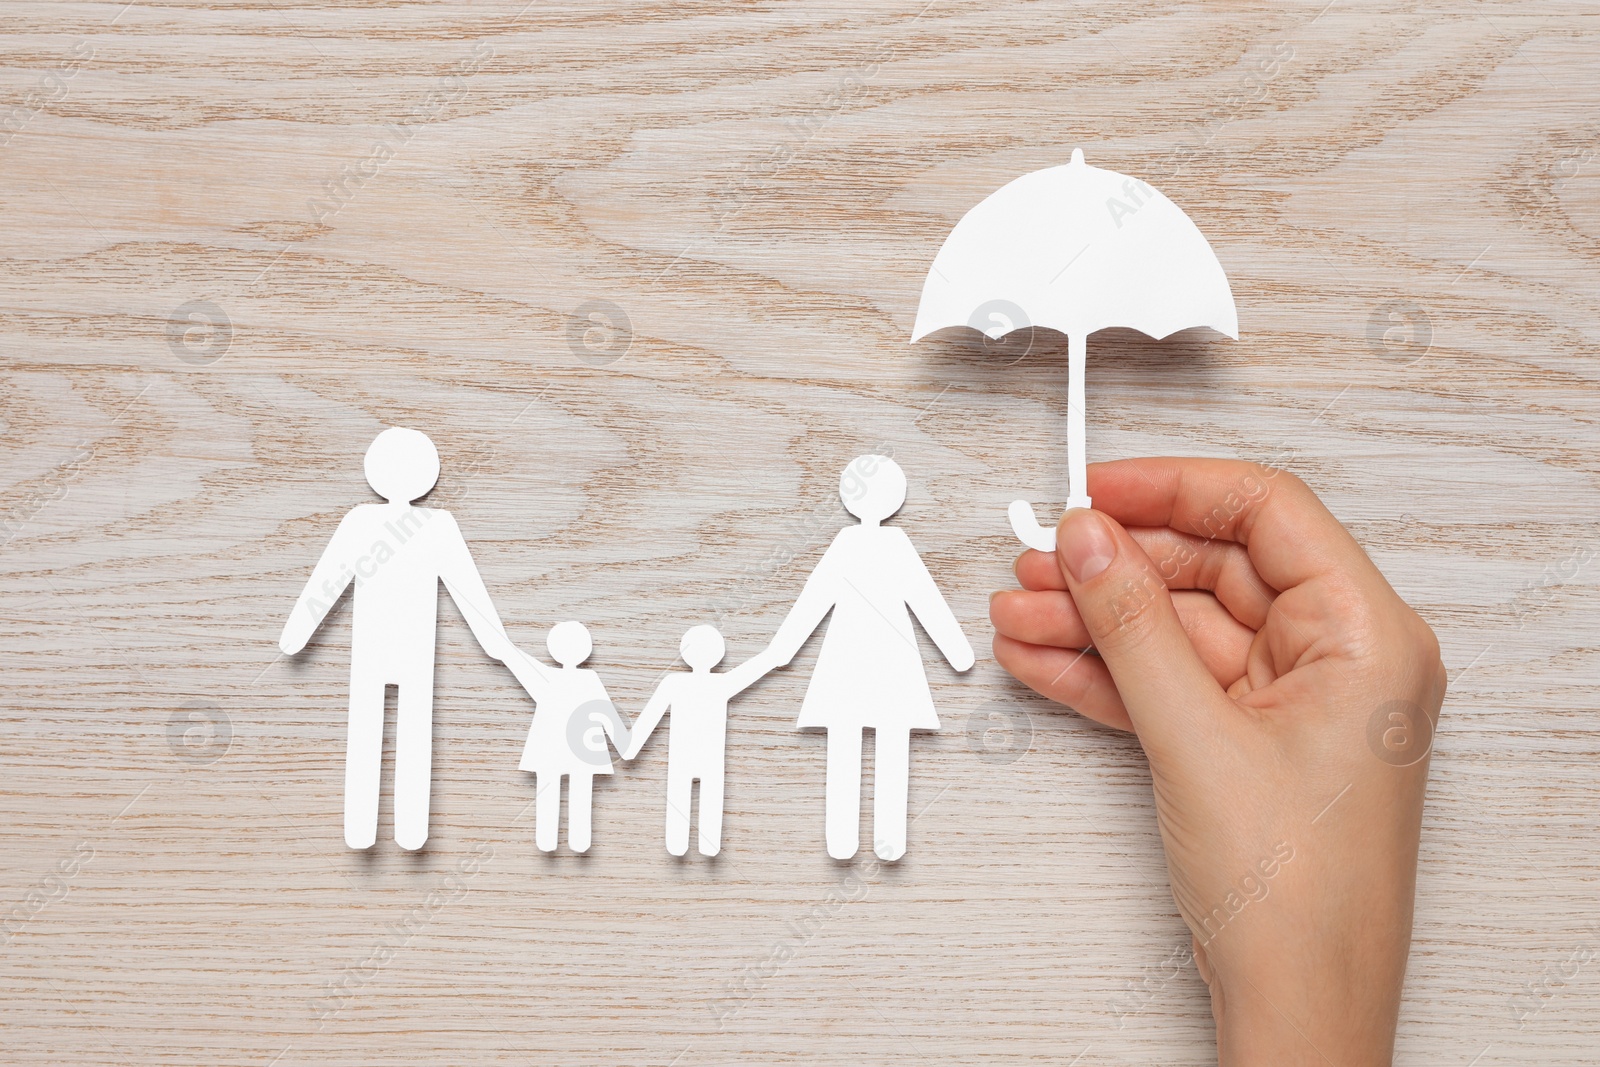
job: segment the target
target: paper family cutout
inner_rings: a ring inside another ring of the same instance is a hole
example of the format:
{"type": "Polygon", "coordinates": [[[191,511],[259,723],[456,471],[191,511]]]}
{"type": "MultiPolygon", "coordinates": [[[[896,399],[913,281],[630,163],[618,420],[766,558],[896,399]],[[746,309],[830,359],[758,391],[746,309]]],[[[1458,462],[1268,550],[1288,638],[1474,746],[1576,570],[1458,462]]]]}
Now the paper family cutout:
{"type": "Polygon", "coordinates": [[[633,760],[665,715],[670,714],[665,839],[668,852],[679,857],[687,853],[690,824],[690,799],[693,782],[700,781],[697,823],[699,852],[710,857],[719,854],[724,792],[726,731],[729,701],[779,664],[769,650],[728,671],[714,674],[711,670],[725,658],[725,644],[719,631],[711,625],[697,625],[685,633],[680,643],[680,655],[691,671],[669,673],[658,686],[637,721],[623,758],[633,760]]]}
{"type": "MultiPolygon", "coordinates": [[[[1085,164],[1082,151],[1075,148],[1069,164],[1031,172],[1008,183],[967,212],[945,240],[926,277],[910,341],[947,327],[970,326],[996,338],[1021,327],[1047,327],[1067,334],[1069,347],[1068,441],[1069,449],[1069,508],[1091,507],[1086,483],[1085,372],[1087,335],[1111,327],[1133,328],[1157,340],[1189,327],[1206,326],[1237,340],[1237,311],[1227,277],[1204,235],[1178,206],[1143,181],[1085,164]]],[[[1032,504],[1018,499],[1007,512],[1017,537],[1031,549],[1054,551],[1055,531],[1038,524],[1032,504]]]]}
{"type": "Polygon", "coordinates": [[[546,641],[555,668],[516,648],[506,634],[453,517],[448,512],[414,505],[437,481],[440,459],[430,439],[416,430],[392,428],[379,433],[366,454],[366,478],[386,503],[358,506],[344,517],[309,578],[279,640],[285,655],[299,652],[347,586],[355,584],[345,806],[345,843],[360,850],[375,843],[386,686],[397,685],[395,836],[402,848],[419,849],[427,838],[431,769],[433,667],[438,583],[444,582],[486,652],[506,664],[537,706],[519,766],[535,776],[535,839],[543,852],[557,848],[562,778],[567,782],[569,847],[583,853],[592,844],[592,779],[613,773],[612,745],[626,761],[635,758],[664,716],[671,715],[665,833],[667,851],[682,856],[688,848],[692,783],[699,781],[698,849],[707,856],[720,852],[728,702],[769,671],[788,663],[827,616],[832,616],[796,728],[828,730],[824,834],[829,855],[845,860],[858,852],[862,732],[875,729],[875,839],[879,857],[897,861],[906,848],[909,732],[940,728],[907,607],[958,672],[972,667],[974,651],[903,529],[880,525],[905,502],[906,478],[892,458],[860,456],[843,472],[839,493],[857,522],[837,534],[766,650],[731,671],[712,672],[726,652],[721,634],[707,624],[684,633],[679,652],[690,670],[666,675],[630,731],[596,672],[581,667],[592,651],[591,635],[579,621],[553,626],[546,641]]]}
{"type": "Polygon", "coordinates": [[[973,649],[904,530],[880,524],[901,509],[907,485],[900,467],[885,457],[867,456],[854,460],[841,477],[841,497],[848,511],[860,521],[836,534],[774,638],[771,649],[786,665],[828,614],[832,614],[797,726],[827,730],[825,809],[826,841],[829,855],[840,860],[854,855],[858,848],[863,729],[874,729],[874,849],[881,859],[898,860],[906,849],[909,731],[940,729],[908,607],[954,669],[962,673],[974,665],[973,649]]]}
{"type": "Polygon", "coordinates": [[[368,848],[376,838],[386,686],[397,686],[394,787],[395,837],[402,848],[419,849],[427,838],[431,783],[433,677],[439,582],[443,582],[487,654],[504,662],[515,653],[454,519],[448,511],[415,507],[413,503],[432,489],[439,475],[439,456],[430,438],[414,429],[390,428],[377,435],[365,455],[365,473],[370,486],[386,503],[357,506],[344,517],[318,561],[281,633],[280,651],[292,656],[302,649],[348,585],[354,582],[350,697],[345,786],[345,838],[349,848],[368,848]]]}
{"type": "Polygon", "coordinates": [[[562,777],[568,782],[568,844],[576,852],[587,852],[591,842],[592,786],[594,776],[613,774],[607,739],[621,750],[629,745],[629,734],[596,672],[580,668],[592,652],[592,639],[585,625],[569,620],[553,627],[547,638],[547,650],[559,666],[553,671],[521,651],[505,661],[537,706],[518,767],[535,775],[535,836],[538,849],[548,852],[557,848],[562,777]]]}
{"type": "MultiPolygon", "coordinates": [[[[911,619],[913,615],[957,672],[973,666],[973,649],[903,529],[880,525],[905,503],[905,474],[886,456],[859,456],[841,476],[840,496],[858,523],[843,528],[832,541],[766,650],[728,672],[713,672],[725,655],[723,638],[711,625],[695,626],[683,635],[679,652],[690,669],[667,674],[630,730],[595,671],[581,668],[593,648],[589,631],[575,620],[554,626],[546,639],[555,668],[516,648],[508,638],[454,518],[447,511],[414,506],[439,478],[439,457],[431,441],[420,431],[392,428],[379,433],[365,456],[367,480],[386,503],[358,506],[345,516],[312,572],[279,640],[285,655],[300,651],[347,586],[355,583],[344,833],[350,848],[369,848],[376,836],[385,689],[398,687],[394,797],[396,842],[411,850],[427,840],[431,774],[433,669],[438,585],[442,580],[486,653],[507,665],[537,706],[519,766],[536,777],[536,845],[545,852],[557,848],[562,778],[567,779],[569,847],[581,853],[591,846],[592,778],[613,773],[611,748],[630,761],[670,714],[665,835],[668,851],[681,857],[689,847],[691,785],[699,781],[698,850],[708,856],[720,851],[728,703],[773,668],[787,664],[827,617],[831,617],[796,728],[826,730],[825,841],[830,856],[845,860],[858,852],[863,731],[875,730],[874,837],[878,856],[895,861],[905,853],[910,731],[940,729],[911,619]]],[[[1237,312],[1227,278],[1204,235],[1169,198],[1137,179],[1087,165],[1079,149],[1068,164],[1019,176],[968,211],[948,236],[927,275],[910,341],[950,326],[971,326],[995,338],[1024,327],[1053,328],[1069,340],[1069,507],[1086,507],[1085,366],[1087,335],[1112,326],[1136,329],[1157,340],[1197,325],[1237,338],[1237,312]]],[[[1054,551],[1055,530],[1039,525],[1032,504],[1019,498],[1007,511],[1015,534],[1030,548],[1054,551]]]]}

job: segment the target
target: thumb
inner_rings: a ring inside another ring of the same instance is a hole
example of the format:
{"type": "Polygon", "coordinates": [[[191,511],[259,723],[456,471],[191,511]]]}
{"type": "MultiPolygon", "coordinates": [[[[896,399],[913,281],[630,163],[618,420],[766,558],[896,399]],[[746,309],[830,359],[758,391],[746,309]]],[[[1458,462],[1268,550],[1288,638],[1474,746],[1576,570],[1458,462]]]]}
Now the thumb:
{"type": "Polygon", "coordinates": [[[1067,510],[1057,530],[1057,559],[1071,595],[1097,650],[1110,672],[1140,740],[1148,744],[1180,743],[1185,734],[1189,739],[1225,695],[1194,648],[1176,612],[1169,593],[1152,561],[1121,525],[1103,513],[1086,509],[1067,510]]]}

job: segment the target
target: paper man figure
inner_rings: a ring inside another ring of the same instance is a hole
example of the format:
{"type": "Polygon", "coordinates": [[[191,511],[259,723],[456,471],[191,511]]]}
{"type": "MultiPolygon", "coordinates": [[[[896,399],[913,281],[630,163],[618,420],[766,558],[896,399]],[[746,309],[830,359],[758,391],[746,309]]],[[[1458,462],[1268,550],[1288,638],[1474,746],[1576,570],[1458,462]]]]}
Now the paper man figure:
{"type": "Polygon", "coordinates": [[[392,427],[379,434],[367,451],[364,466],[368,483],[387,503],[357,506],[344,517],[315,567],[282,631],[279,648],[287,655],[298,654],[352,579],[356,586],[352,626],[351,684],[345,784],[345,841],[350,848],[369,848],[376,838],[386,686],[397,686],[394,792],[395,839],[402,848],[419,849],[427,840],[431,783],[432,707],[438,586],[442,579],[484,651],[502,662],[514,651],[454,518],[447,511],[414,507],[411,503],[431,490],[439,474],[439,456],[431,440],[419,431],[392,427]]]}
{"type": "Polygon", "coordinates": [[[546,645],[560,669],[552,669],[517,649],[506,662],[537,705],[519,767],[536,775],[536,846],[544,852],[554,851],[558,843],[561,777],[568,778],[568,841],[574,852],[587,852],[591,843],[593,776],[613,773],[607,738],[622,752],[629,746],[630,736],[596,672],[579,667],[593,651],[590,633],[580,622],[568,621],[551,628],[546,645]]]}
{"type": "Polygon", "coordinates": [[[796,728],[826,728],[828,736],[825,805],[826,841],[829,855],[840,860],[856,854],[859,838],[862,729],[875,729],[874,830],[876,855],[887,861],[898,860],[905,852],[908,796],[909,730],[937,730],[939,726],[918,645],[907,611],[908,605],[946,659],[958,672],[971,668],[975,656],[958,623],[903,529],[879,525],[904,504],[907,483],[899,466],[884,456],[862,456],[853,461],[841,476],[841,496],[846,507],[861,523],[842,529],[826,551],[772,642],[771,652],[786,665],[831,610],[832,616],[796,728]]]}
{"type": "Polygon", "coordinates": [[[778,664],[770,652],[763,652],[735,669],[715,675],[712,670],[725,655],[725,643],[716,627],[701,624],[686,631],[680,643],[680,654],[692,671],[671,673],[664,678],[634,725],[631,742],[623,754],[624,759],[633,759],[666,713],[671,712],[672,720],[668,759],[665,835],[667,849],[673,856],[683,856],[688,848],[692,781],[700,781],[697,825],[701,855],[718,855],[723,811],[727,702],[778,664]]]}

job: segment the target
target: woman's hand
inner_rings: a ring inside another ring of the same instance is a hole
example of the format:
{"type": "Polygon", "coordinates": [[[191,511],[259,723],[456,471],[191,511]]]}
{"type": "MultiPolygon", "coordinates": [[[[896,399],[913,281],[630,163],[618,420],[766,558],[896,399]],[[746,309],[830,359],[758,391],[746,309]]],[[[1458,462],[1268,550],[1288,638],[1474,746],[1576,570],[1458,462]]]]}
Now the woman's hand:
{"type": "Polygon", "coordinates": [[[1400,599],[1360,547],[1304,484],[1288,473],[1236,461],[1143,458],[1089,467],[1095,511],[1072,510],[1060,522],[1056,555],[1025,552],[1015,567],[1023,590],[998,592],[991,601],[995,658],[1028,686],[1104,724],[1135,731],[1147,754],[1174,898],[1193,935],[1198,969],[1210,987],[1222,1064],[1389,1064],[1409,943],[1427,755],[1446,685],[1437,642],[1430,628],[1400,599]]]}

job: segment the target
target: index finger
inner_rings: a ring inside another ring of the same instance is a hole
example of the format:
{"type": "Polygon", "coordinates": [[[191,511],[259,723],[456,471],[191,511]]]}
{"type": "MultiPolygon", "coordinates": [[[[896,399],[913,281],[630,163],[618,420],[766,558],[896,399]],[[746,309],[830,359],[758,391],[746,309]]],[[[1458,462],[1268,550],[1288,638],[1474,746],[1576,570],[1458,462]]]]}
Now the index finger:
{"type": "Polygon", "coordinates": [[[1289,472],[1255,463],[1219,459],[1156,457],[1090,464],[1087,477],[1094,507],[1128,526],[1164,526],[1204,538],[1233,541],[1245,545],[1258,575],[1273,587],[1283,591],[1322,575],[1347,571],[1353,567],[1375,569],[1362,548],[1304,482],[1289,472]]]}

